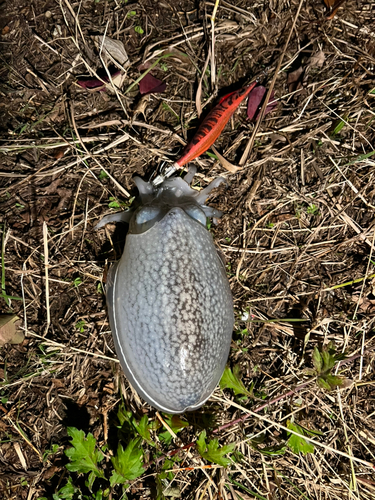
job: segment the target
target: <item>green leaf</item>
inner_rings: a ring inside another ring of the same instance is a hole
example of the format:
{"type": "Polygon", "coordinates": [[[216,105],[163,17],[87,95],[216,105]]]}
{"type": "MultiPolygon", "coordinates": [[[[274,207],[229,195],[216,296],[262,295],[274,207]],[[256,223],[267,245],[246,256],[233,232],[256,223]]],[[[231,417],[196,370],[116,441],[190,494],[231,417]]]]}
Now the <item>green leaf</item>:
{"type": "Polygon", "coordinates": [[[135,479],[140,476],[145,472],[142,459],[143,455],[143,451],[140,445],[142,440],[140,438],[131,440],[125,450],[123,448],[121,444],[119,444],[116,455],[111,460],[115,470],[112,474],[110,481],[111,486],[118,484],[122,484],[127,481],[135,479]]]}
{"type": "Polygon", "coordinates": [[[134,419],[133,424],[140,436],[148,442],[153,444],[150,433],[150,427],[148,423],[148,416],[144,415],[140,421],[138,425],[134,419]]]}
{"type": "Polygon", "coordinates": [[[144,32],[144,31],[141,26],[135,26],[134,30],[136,30],[134,31],[140,34],[143,34],[144,32]]]}
{"type": "Polygon", "coordinates": [[[328,382],[326,382],[325,378],[321,377],[318,377],[317,382],[318,384],[322,389],[331,390],[331,387],[328,382]]]}
{"type": "Polygon", "coordinates": [[[67,464],[66,468],[70,471],[85,473],[93,472],[93,480],[97,477],[104,478],[104,472],[98,468],[98,464],[103,460],[104,456],[100,451],[96,449],[96,441],[93,435],[89,433],[85,436],[84,432],[73,427],[68,427],[67,430],[68,434],[72,439],[71,443],[72,447],[65,450],[66,456],[70,459],[71,463],[67,464]]]}
{"type": "MultiPolygon", "coordinates": [[[[168,415],[164,414],[164,419],[167,424],[176,435],[179,432],[184,428],[189,426],[189,422],[183,420],[177,415],[168,415]]],[[[158,436],[160,440],[166,444],[169,444],[172,440],[173,436],[168,431],[164,431],[166,432],[161,432],[158,436]]]]}
{"type": "Polygon", "coordinates": [[[203,430],[200,435],[196,443],[199,454],[205,459],[209,461],[225,467],[231,463],[230,459],[223,457],[227,454],[233,452],[235,447],[235,443],[230,444],[219,447],[219,443],[217,438],[211,440],[207,445],[206,440],[206,430],[203,430]]]}
{"type": "Polygon", "coordinates": [[[286,445],[287,444],[283,443],[278,445],[267,447],[262,448],[258,446],[254,446],[254,448],[262,454],[268,456],[277,456],[284,455],[286,450],[286,445]]]}
{"type": "Polygon", "coordinates": [[[336,360],[335,361],[335,356],[331,354],[328,350],[323,349],[321,353],[321,354],[323,361],[323,372],[326,372],[331,370],[335,364],[336,360]]]}
{"type": "Polygon", "coordinates": [[[323,360],[318,348],[315,345],[313,355],[312,354],[312,359],[315,370],[319,373],[322,371],[323,365],[323,360]]]}
{"type": "Polygon", "coordinates": [[[288,420],[287,424],[287,428],[301,435],[298,436],[294,434],[290,434],[290,436],[287,443],[293,452],[297,454],[301,453],[305,454],[314,452],[314,445],[306,440],[303,436],[308,432],[298,425],[288,420]]]}
{"type": "MultiPolygon", "coordinates": [[[[72,480],[69,476],[67,484],[60,489],[57,493],[53,494],[53,500],[72,500],[76,492],[79,492],[78,488],[77,488],[72,484],[72,480]]],[[[41,500],[43,499],[38,499],[41,500]]]]}
{"type": "Polygon", "coordinates": [[[111,197],[110,200],[112,199],[114,201],[110,201],[108,204],[109,209],[110,208],[117,209],[121,207],[120,203],[117,201],[113,199],[115,198],[111,197]]]}
{"type": "Polygon", "coordinates": [[[344,385],[344,381],[342,377],[338,376],[333,376],[335,375],[328,374],[326,377],[326,381],[329,385],[331,389],[333,389],[337,387],[340,387],[344,385]]]}
{"type": "Polygon", "coordinates": [[[233,390],[236,395],[240,394],[244,394],[250,396],[252,395],[250,391],[245,387],[240,378],[240,369],[239,365],[236,365],[233,370],[233,373],[228,366],[225,369],[222,377],[220,381],[220,388],[223,389],[228,388],[233,390]]]}
{"type": "Polygon", "coordinates": [[[82,279],[79,277],[78,277],[73,281],[73,285],[76,287],[77,287],[82,283],[82,279]]]}
{"type": "Polygon", "coordinates": [[[315,346],[312,359],[315,368],[313,375],[317,375],[317,382],[320,387],[326,390],[331,390],[337,387],[346,387],[350,385],[350,381],[345,378],[345,377],[333,375],[330,373],[335,364],[347,357],[345,353],[336,353],[334,342],[330,342],[320,350],[315,346]]]}
{"type": "Polygon", "coordinates": [[[101,170],[99,176],[98,175],[99,180],[103,180],[110,177],[108,175],[104,170],[101,170]]]}

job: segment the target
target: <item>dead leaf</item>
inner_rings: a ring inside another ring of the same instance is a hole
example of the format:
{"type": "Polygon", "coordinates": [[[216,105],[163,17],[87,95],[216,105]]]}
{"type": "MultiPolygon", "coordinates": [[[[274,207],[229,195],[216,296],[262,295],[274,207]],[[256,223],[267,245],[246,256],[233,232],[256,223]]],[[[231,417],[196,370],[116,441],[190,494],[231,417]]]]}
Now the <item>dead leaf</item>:
{"type": "Polygon", "coordinates": [[[139,89],[141,94],[160,93],[165,91],[166,87],[166,83],[154,77],[149,73],[147,73],[142,79],[139,83],[139,89]]]}
{"type": "Polygon", "coordinates": [[[324,64],[325,60],[325,56],[323,51],[319,51],[311,56],[306,64],[302,65],[297,69],[289,73],[287,77],[287,83],[289,92],[294,92],[301,89],[304,85],[306,83],[308,72],[310,68],[321,68],[324,64]]]}
{"type": "MultiPolygon", "coordinates": [[[[81,79],[77,80],[77,84],[84,88],[88,90],[101,92],[105,91],[109,88],[112,88],[111,82],[109,77],[104,70],[100,70],[97,72],[100,79],[93,77],[82,77],[81,79]]],[[[124,79],[124,75],[122,71],[115,70],[111,70],[110,73],[112,81],[116,87],[120,88],[122,84],[124,79]]]]}
{"type": "Polygon", "coordinates": [[[52,383],[55,388],[64,388],[65,386],[64,382],[62,380],[58,379],[52,379],[52,383]]]}
{"type": "Polygon", "coordinates": [[[203,111],[202,110],[201,100],[202,90],[202,85],[203,81],[209,61],[210,61],[211,53],[211,48],[209,48],[207,56],[200,80],[198,86],[196,94],[196,100],[195,98],[196,103],[197,115],[199,119],[203,111]]]}
{"type": "Polygon", "coordinates": [[[318,52],[310,57],[308,64],[308,66],[314,68],[314,67],[319,68],[321,68],[323,65],[325,60],[325,56],[323,51],[318,51],[318,52]]]}
{"type": "Polygon", "coordinates": [[[3,36],[9,33],[10,29],[9,26],[5,26],[2,30],[2,34],[3,36]]]}
{"type": "MultiPolygon", "coordinates": [[[[258,85],[250,92],[248,99],[247,115],[250,120],[255,121],[257,120],[260,111],[265,97],[267,92],[267,90],[264,86],[258,85]]],[[[277,106],[277,102],[273,100],[274,98],[274,92],[272,91],[269,102],[266,107],[265,111],[264,116],[273,110],[277,106]]]]}
{"type": "Polygon", "coordinates": [[[142,114],[144,118],[145,122],[146,120],[145,112],[148,105],[149,99],[149,95],[147,94],[140,99],[133,113],[132,120],[135,120],[139,114],[142,114]]]}
{"type": "Polygon", "coordinates": [[[22,321],[16,315],[10,314],[2,314],[0,317],[0,347],[4,346],[6,343],[15,344],[20,344],[24,339],[24,333],[21,331],[16,330],[22,321]]]}
{"type": "Polygon", "coordinates": [[[292,72],[288,73],[287,80],[288,90],[290,93],[300,89],[302,88],[303,79],[305,70],[301,65],[299,68],[292,72]]]}
{"type": "Polygon", "coordinates": [[[236,173],[237,171],[241,170],[241,167],[238,167],[234,165],[224,158],[217,150],[214,146],[212,146],[212,150],[213,150],[215,154],[218,158],[222,166],[227,170],[232,173],[236,173]]]}
{"type": "Polygon", "coordinates": [[[101,55],[106,66],[111,66],[109,65],[114,64],[120,68],[126,67],[130,64],[128,56],[123,43],[119,40],[115,40],[108,37],[98,36],[93,38],[98,50],[100,51],[101,55]]]}

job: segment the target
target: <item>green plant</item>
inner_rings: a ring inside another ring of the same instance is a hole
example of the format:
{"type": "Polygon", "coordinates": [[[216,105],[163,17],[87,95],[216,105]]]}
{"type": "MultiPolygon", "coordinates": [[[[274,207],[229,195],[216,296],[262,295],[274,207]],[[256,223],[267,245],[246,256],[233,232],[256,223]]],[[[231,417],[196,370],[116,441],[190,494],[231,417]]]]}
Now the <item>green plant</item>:
{"type": "Polygon", "coordinates": [[[88,484],[90,489],[91,489],[96,478],[104,478],[104,474],[103,470],[99,468],[99,464],[104,459],[104,455],[96,446],[96,441],[93,435],[89,433],[85,436],[84,432],[73,427],[68,427],[67,430],[68,434],[72,439],[71,443],[72,447],[65,450],[66,456],[70,459],[70,463],[65,466],[70,472],[89,473],[88,484]]]}
{"type": "Polygon", "coordinates": [[[103,180],[109,178],[108,174],[103,170],[101,170],[99,175],[98,178],[98,179],[102,181],[103,180]]]}
{"type": "Polygon", "coordinates": [[[296,434],[290,433],[287,443],[289,448],[296,454],[302,453],[304,455],[308,453],[313,453],[314,449],[314,445],[303,437],[304,436],[312,435],[316,434],[305,429],[299,425],[295,423],[288,419],[287,424],[287,428],[299,434],[298,437],[296,434]]]}
{"type": "Polygon", "coordinates": [[[312,369],[307,368],[305,371],[308,375],[316,376],[318,385],[322,388],[327,390],[331,390],[337,387],[345,387],[351,382],[343,376],[333,375],[331,372],[336,363],[347,358],[345,353],[337,353],[333,342],[331,342],[320,349],[315,346],[313,351],[312,360],[314,368],[312,369]]]}
{"type": "MultiPolygon", "coordinates": [[[[180,416],[176,415],[170,416],[172,415],[165,415],[164,419],[167,424],[174,433],[176,434],[184,428],[189,426],[189,423],[186,421],[181,419],[180,416]]],[[[170,444],[173,438],[173,437],[167,429],[167,431],[161,432],[158,436],[160,440],[166,444],[170,444]]]]}
{"type": "Polygon", "coordinates": [[[225,458],[226,454],[233,452],[235,447],[235,443],[234,443],[220,447],[219,444],[218,439],[215,438],[207,443],[206,440],[206,430],[203,430],[200,434],[198,439],[196,443],[199,454],[205,459],[211,462],[215,463],[224,467],[228,466],[231,462],[230,458],[225,458]]]}
{"type": "Polygon", "coordinates": [[[59,445],[57,444],[53,444],[50,449],[45,450],[43,454],[43,462],[46,462],[50,456],[54,455],[58,450],[59,449],[59,445]]]}
{"type": "Polygon", "coordinates": [[[74,279],[73,284],[74,287],[79,287],[80,283],[81,285],[83,281],[82,280],[80,277],[78,277],[74,279]]]}
{"type": "Polygon", "coordinates": [[[80,333],[84,333],[85,329],[85,326],[86,324],[84,320],[82,320],[78,321],[75,325],[75,327],[80,333]]]}
{"type": "MultiPolygon", "coordinates": [[[[73,427],[68,427],[67,431],[71,439],[71,447],[65,450],[65,455],[69,458],[70,462],[66,465],[68,471],[80,474],[88,475],[85,485],[89,490],[89,495],[83,493],[80,487],[76,486],[73,482],[71,477],[68,478],[68,482],[56,493],[53,496],[53,500],[71,500],[75,499],[94,500],[100,500],[109,496],[113,488],[120,485],[127,487],[129,481],[135,479],[144,473],[145,469],[143,461],[143,451],[141,445],[142,439],[141,437],[130,440],[125,448],[120,442],[116,451],[111,458],[113,467],[108,473],[101,465],[106,456],[106,447],[98,447],[95,437],[89,432],[86,436],[84,432],[73,427]],[[94,483],[96,479],[100,480],[100,484],[94,492],[93,490],[94,483]],[[109,483],[109,487],[102,486],[109,483]]],[[[56,452],[57,449],[55,444],[50,451],[56,452]]]]}
{"type": "Polygon", "coordinates": [[[311,215],[317,216],[320,215],[319,210],[319,208],[315,205],[314,204],[310,204],[307,208],[307,213],[311,215]]]}
{"type": "Polygon", "coordinates": [[[110,197],[109,200],[108,207],[111,208],[115,209],[124,208],[129,208],[135,198],[133,197],[126,201],[120,200],[114,197],[110,197]]]}
{"type": "Polygon", "coordinates": [[[235,395],[243,394],[248,396],[252,396],[252,386],[250,390],[246,388],[241,380],[240,369],[239,365],[234,365],[233,371],[227,366],[224,371],[224,372],[220,381],[220,388],[225,389],[227,388],[232,389],[235,395]]]}
{"type": "Polygon", "coordinates": [[[111,460],[115,470],[111,473],[110,482],[111,487],[112,487],[118,484],[124,484],[131,480],[135,479],[144,473],[145,469],[143,465],[143,451],[140,446],[142,439],[139,438],[131,440],[124,451],[122,444],[118,444],[117,453],[111,460]]]}

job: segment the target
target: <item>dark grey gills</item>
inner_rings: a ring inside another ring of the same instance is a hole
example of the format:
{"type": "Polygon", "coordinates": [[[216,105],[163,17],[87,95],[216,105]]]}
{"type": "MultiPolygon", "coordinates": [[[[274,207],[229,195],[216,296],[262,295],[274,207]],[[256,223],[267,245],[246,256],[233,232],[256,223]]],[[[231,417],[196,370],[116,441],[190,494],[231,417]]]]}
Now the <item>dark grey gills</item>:
{"type": "Polygon", "coordinates": [[[140,195],[135,211],[108,216],[99,223],[97,228],[111,221],[127,221],[130,225],[122,257],[110,270],[107,282],[107,301],[110,323],[117,354],[126,376],[141,397],[156,409],[172,414],[178,414],[199,408],[210,396],[220,380],[228,358],[234,321],[232,294],[223,264],[216,251],[212,237],[205,225],[206,217],[221,216],[220,212],[204,205],[209,192],[224,179],[218,178],[200,193],[192,189],[185,180],[192,181],[193,174],[190,169],[184,180],[180,178],[167,179],[157,189],[138,178],[135,179],[140,195]]]}

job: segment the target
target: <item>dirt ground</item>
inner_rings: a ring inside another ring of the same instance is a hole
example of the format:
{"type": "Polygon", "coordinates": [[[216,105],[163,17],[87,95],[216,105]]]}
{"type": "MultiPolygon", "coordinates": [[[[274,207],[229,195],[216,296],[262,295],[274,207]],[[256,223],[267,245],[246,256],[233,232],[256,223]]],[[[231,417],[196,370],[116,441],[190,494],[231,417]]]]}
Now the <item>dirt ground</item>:
{"type": "Polygon", "coordinates": [[[369,499],[375,497],[375,391],[374,387],[375,251],[374,213],[375,197],[375,3],[351,0],[341,2],[335,16],[322,0],[220,1],[212,32],[213,1],[89,0],[6,0],[1,3],[0,30],[0,198],[2,230],[2,267],[1,312],[19,316],[25,337],[22,343],[0,347],[0,497],[5,499],[96,498],[84,484],[84,475],[67,471],[68,426],[92,433],[100,446],[106,445],[105,469],[110,470],[110,456],[118,440],[118,410],[121,405],[138,421],[147,414],[158,449],[143,441],[145,473],[125,487],[114,486],[108,498],[260,499],[369,499]],[[209,229],[225,258],[234,300],[236,321],[228,367],[240,370],[242,383],[251,393],[246,395],[219,388],[201,410],[183,415],[188,424],[173,441],[159,439],[162,425],[156,412],[137,397],[119,368],[108,322],[104,292],[108,266],[120,256],[124,243],[124,229],[113,225],[97,232],[93,228],[102,216],[126,208],[137,191],[132,179],[136,173],[147,181],[165,161],[175,162],[199,124],[196,103],[200,79],[203,117],[222,96],[255,80],[268,89],[273,88],[277,106],[260,121],[248,120],[243,102],[215,144],[221,154],[240,169],[232,174],[211,154],[196,159],[198,189],[222,174],[228,182],[213,193],[208,204],[224,212],[221,220],[209,229]],[[98,34],[122,42],[129,58],[120,88],[97,91],[79,86],[78,81],[107,74],[96,42],[98,34]],[[222,445],[236,443],[229,467],[208,468],[195,447],[173,451],[196,440],[203,428],[222,445]],[[340,376],[341,386],[324,388],[311,357],[329,343],[347,358],[329,368],[330,374],[340,376]],[[312,433],[314,451],[304,454],[287,445],[289,421],[312,433]],[[166,83],[166,91],[141,96],[136,80],[154,62],[153,76],[166,83]],[[86,496],[65,497],[57,493],[69,478],[86,496]],[[168,475],[159,475],[170,457],[178,457],[168,475]]]}

